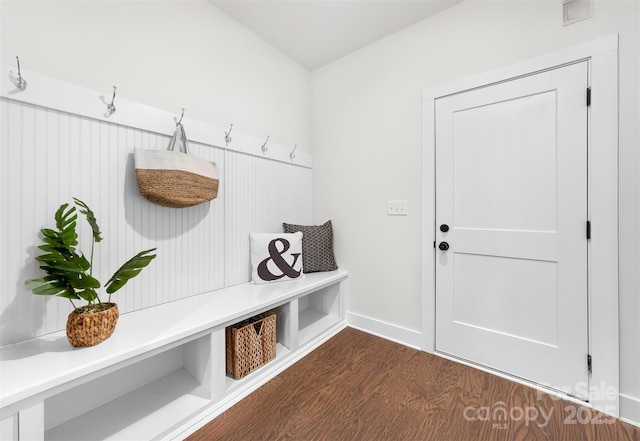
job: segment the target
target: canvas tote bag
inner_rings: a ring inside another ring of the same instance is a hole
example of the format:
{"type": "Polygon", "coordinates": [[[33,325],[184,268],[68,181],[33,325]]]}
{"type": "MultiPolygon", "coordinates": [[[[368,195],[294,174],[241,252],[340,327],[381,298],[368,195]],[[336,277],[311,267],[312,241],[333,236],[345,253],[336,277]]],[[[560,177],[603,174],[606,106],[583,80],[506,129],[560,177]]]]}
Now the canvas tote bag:
{"type": "Polygon", "coordinates": [[[216,164],[193,156],[188,153],[188,141],[182,124],[178,123],[174,134],[166,150],[154,150],[134,149],[134,158],[137,181],[141,195],[153,203],[167,207],[180,208],[192,206],[215,199],[217,197],[219,182],[219,174],[216,164]]]}

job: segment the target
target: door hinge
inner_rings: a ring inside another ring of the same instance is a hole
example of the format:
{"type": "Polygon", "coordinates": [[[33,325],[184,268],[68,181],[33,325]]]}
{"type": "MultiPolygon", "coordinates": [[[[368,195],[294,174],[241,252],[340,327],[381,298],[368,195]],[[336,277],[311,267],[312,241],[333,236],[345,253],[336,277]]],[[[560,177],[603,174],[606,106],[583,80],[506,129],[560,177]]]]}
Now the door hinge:
{"type": "Polygon", "coordinates": [[[592,222],[588,221],[586,223],[586,237],[587,239],[591,239],[591,223],[592,222]]]}
{"type": "Polygon", "coordinates": [[[434,241],[433,243],[433,247],[435,250],[436,246],[436,241],[434,241]]]}
{"type": "Polygon", "coordinates": [[[587,363],[588,373],[591,374],[592,372],[592,357],[589,353],[587,356],[587,363]]]}
{"type": "Polygon", "coordinates": [[[591,89],[589,86],[586,91],[586,103],[588,107],[591,106],[591,89]]]}

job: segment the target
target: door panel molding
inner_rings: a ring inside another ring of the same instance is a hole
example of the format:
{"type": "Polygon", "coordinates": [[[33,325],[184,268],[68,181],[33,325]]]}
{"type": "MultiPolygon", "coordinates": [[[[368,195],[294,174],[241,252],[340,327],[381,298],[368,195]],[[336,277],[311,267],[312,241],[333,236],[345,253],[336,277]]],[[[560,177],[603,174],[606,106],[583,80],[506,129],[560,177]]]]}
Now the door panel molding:
{"type": "Polygon", "coordinates": [[[435,353],[435,255],[434,244],[436,239],[435,210],[435,105],[438,98],[514,79],[586,60],[590,63],[590,86],[593,92],[590,110],[589,137],[589,217],[592,227],[589,252],[589,342],[593,365],[590,381],[595,387],[590,395],[590,405],[610,415],[619,416],[618,257],[618,35],[606,37],[473,77],[436,87],[423,92],[422,203],[422,320],[423,351],[435,353]],[[604,392],[614,390],[615,394],[604,392]]]}

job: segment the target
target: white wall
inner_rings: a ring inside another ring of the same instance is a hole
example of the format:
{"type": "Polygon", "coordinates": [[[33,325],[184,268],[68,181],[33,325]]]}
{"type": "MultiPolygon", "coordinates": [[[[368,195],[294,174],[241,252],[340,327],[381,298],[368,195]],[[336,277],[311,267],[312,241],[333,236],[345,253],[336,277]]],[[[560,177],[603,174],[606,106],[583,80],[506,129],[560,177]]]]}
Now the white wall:
{"type": "Polygon", "coordinates": [[[227,129],[232,122],[235,130],[263,139],[269,135],[272,142],[292,146],[297,143],[301,150],[310,150],[308,103],[309,73],[263,40],[243,27],[206,1],[23,1],[1,0],[0,5],[1,42],[0,51],[2,63],[16,65],[15,56],[19,56],[23,68],[97,90],[102,90],[110,98],[113,84],[118,86],[118,96],[180,115],[180,108],[186,108],[186,117],[227,129]]]}
{"type": "MultiPolygon", "coordinates": [[[[123,313],[249,280],[248,235],[249,231],[277,231],[283,221],[306,224],[311,218],[311,169],[269,160],[272,151],[264,157],[222,151],[223,144],[191,142],[192,154],[217,162],[222,176],[218,200],[197,207],[176,210],[152,205],[139,196],[133,175],[132,148],[165,148],[168,136],[122,126],[120,116],[143,122],[158,115],[128,114],[124,101],[140,103],[179,116],[181,106],[187,108],[185,119],[223,128],[234,122],[235,144],[251,135],[284,146],[298,144],[301,150],[309,150],[309,73],[205,1],[0,1],[2,61],[15,67],[15,55],[19,55],[23,69],[111,95],[111,84],[119,86],[114,118],[104,121],[100,115],[78,116],[56,111],[65,105],[48,109],[0,99],[0,230],[4,231],[0,239],[0,346],[62,329],[71,308],[68,301],[31,295],[22,281],[39,274],[33,259],[40,227],[51,224],[56,207],[76,196],[84,200],[95,210],[106,238],[96,262],[98,274],[109,275],[125,260],[144,248],[158,247],[158,259],[118,295],[119,310],[123,313]]],[[[43,86],[35,76],[27,76],[27,96],[43,86]]],[[[185,128],[189,135],[194,124],[186,123],[185,128]]],[[[53,87],[62,90],[60,82],[53,81],[53,87]]],[[[69,103],[79,99],[68,93],[69,103]]],[[[165,133],[172,133],[171,121],[165,133]]]]}
{"type": "Polygon", "coordinates": [[[314,72],[311,81],[312,135],[314,158],[314,219],[318,222],[331,218],[335,226],[336,255],[341,265],[351,272],[348,311],[410,330],[421,331],[421,183],[422,91],[449,82],[522,61],[613,33],[620,33],[620,297],[621,319],[621,392],[640,401],[640,330],[639,235],[640,165],[639,100],[640,4],[636,1],[595,1],[595,17],[563,28],[561,1],[516,1],[508,2],[466,1],[314,72]],[[386,216],[386,200],[407,199],[409,210],[407,218],[386,216]]]}
{"type": "MultiPolygon", "coordinates": [[[[3,69],[0,102],[0,275],[0,346],[64,329],[72,304],[64,299],[33,295],[24,284],[25,279],[43,276],[34,259],[41,243],[40,228],[54,226],[53,216],[59,204],[72,202],[72,196],[87,202],[96,214],[104,240],[95,246],[93,274],[104,283],[116,269],[137,252],[157,247],[157,258],[135,279],[113,297],[121,314],[250,281],[250,232],[282,232],[282,221],[305,224],[311,221],[311,169],[288,160],[275,160],[258,152],[251,154],[191,140],[189,150],[196,157],[216,162],[221,179],[217,199],[188,208],[177,209],[158,206],[141,197],[135,177],[133,149],[165,149],[171,138],[134,123],[165,121],[170,131],[174,126],[169,113],[121,101],[119,122],[106,121],[93,113],[97,92],[29,72],[30,82],[26,91],[12,94],[15,89],[7,80],[8,71],[3,69]],[[63,100],[52,103],[36,93],[64,89],[63,100]],[[61,111],[69,101],[86,106],[76,115],[61,111]],[[125,120],[132,121],[134,125],[124,125],[125,120]]],[[[80,248],[88,258],[90,249],[88,224],[82,220],[78,222],[80,248]]],[[[193,121],[187,120],[185,128],[198,128],[193,121]]],[[[101,301],[109,300],[101,289],[101,301]]]]}

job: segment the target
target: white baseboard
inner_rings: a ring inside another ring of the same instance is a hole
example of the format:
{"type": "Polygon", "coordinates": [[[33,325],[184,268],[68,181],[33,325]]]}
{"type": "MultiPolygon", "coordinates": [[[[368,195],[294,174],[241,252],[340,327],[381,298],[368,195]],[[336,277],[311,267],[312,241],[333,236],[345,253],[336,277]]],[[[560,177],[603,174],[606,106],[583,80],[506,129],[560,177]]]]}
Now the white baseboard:
{"type": "Polygon", "coordinates": [[[397,343],[417,349],[421,351],[421,345],[422,333],[417,331],[405,328],[355,313],[347,311],[346,316],[347,322],[349,326],[397,343]]]}
{"type": "Polygon", "coordinates": [[[640,427],[640,398],[633,397],[622,393],[619,395],[620,399],[620,419],[630,424],[640,427]]]}

